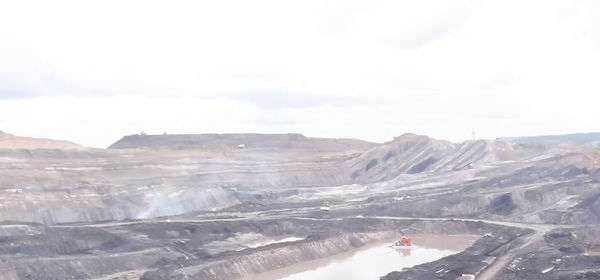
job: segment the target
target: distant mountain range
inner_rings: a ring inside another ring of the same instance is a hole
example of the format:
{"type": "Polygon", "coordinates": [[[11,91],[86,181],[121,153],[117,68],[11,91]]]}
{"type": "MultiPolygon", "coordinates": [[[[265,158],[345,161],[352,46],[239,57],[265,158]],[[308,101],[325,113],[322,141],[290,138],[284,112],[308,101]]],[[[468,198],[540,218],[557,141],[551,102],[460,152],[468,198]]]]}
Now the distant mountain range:
{"type": "Polygon", "coordinates": [[[497,140],[506,142],[519,143],[543,143],[554,144],[568,142],[575,142],[586,145],[595,146],[600,146],[600,132],[593,132],[589,133],[581,133],[558,135],[532,136],[520,137],[505,137],[497,138],[497,140]]]}

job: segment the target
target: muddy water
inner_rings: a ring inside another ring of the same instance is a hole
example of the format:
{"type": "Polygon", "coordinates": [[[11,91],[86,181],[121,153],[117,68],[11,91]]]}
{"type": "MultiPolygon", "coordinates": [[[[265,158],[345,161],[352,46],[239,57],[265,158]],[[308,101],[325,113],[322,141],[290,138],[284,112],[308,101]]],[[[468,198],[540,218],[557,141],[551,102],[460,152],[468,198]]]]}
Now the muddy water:
{"type": "Polygon", "coordinates": [[[341,254],[312,261],[305,262],[260,274],[245,277],[244,280],[320,280],[329,279],[366,280],[371,279],[376,280],[390,272],[400,270],[420,264],[437,260],[443,257],[457,253],[469,247],[480,236],[468,235],[412,235],[413,245],[410,249],[391,248],[392,241],[373,244],[341,254]]]}

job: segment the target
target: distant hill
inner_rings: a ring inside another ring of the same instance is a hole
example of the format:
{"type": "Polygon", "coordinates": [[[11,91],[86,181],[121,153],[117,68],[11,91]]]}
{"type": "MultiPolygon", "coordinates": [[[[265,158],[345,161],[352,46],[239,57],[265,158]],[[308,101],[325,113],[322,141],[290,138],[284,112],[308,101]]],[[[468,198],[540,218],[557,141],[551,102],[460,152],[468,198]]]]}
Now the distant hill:
{"type": "Polygon", "coordinates": [[[134,148],[165,149],[198,149],[219,150],[224,151],[243,147],[247,150],[254,150],[258,149],[274,151],[275,150],[290,150],[321,151],[336,152],[348,150],[365,150],[376,145],[376,144],[365,141],[353,139],[332,139],[307,137],[301,134],[294,133],[288,134],[267,134],[245,133],[233,133],[229,134],[192,134],[166,135],[127,135],[107,148],[112,149],[130,149],[134,148]]]}
{"type": "Polygon", "coordinates": [[[74,150],[82,150],[86,148],[77,144],[68,141],[48,139],[16,136],[2,131],[0,131],[0,149],[23,149],[27,150],[44,149],[51,149],[74,150]]]}
{"type": "Polygon", "coordinates": [[[594,132],[590,133],[578,133],[574,134],[554,135],[538,136],[516,137],[501,137],[496,140],[515,143],[542,143],[553,144],[569,142],[575,142],[586,145],[595,146],[600,146],[600,132],[594,132]]]}

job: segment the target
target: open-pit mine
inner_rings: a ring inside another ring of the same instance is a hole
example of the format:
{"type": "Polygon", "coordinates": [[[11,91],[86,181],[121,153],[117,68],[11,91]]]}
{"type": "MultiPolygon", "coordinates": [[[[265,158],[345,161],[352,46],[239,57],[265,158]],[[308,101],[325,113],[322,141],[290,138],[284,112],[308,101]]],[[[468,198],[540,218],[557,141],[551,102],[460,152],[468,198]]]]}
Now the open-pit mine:
{"type": "Polygon", "coordinates": [[[572,143],[516,143],[493,140],[476,140],[454,143],[406,133],[386,143],[373,143],[361,140],[312,138],[297,134],[249,134],[139,135],[125,136],[106,149],[90,148],[65,141],[21,137],[0,131],[0,279],[288,279],[452,279],[600,279],[600,151],[597,147],[572,143]]]}

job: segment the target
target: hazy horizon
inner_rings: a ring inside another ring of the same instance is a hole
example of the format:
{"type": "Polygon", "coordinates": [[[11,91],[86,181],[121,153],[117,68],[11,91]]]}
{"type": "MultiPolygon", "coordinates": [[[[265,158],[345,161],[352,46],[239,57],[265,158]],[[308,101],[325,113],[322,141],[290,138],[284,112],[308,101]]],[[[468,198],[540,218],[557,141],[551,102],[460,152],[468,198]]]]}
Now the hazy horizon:
{"type": "MultiPolygon", "coordinates": [[[[311,138],[350,139],[352,139],[365,141],[377,144],[385,143],[405,134],[413,134],[425,136],[433,138],[437,140],[442,140],[456,143],[460,143],[471,140],[493,140],[506,141],[505,138],[511,139],[512,138],[521,138],[525,139],[528,138],[547,137],[578,134],[595,134],[600,132],[583,132],[548,135],[528,135],[506,136],[502,136],[494,138],[474,138],[457,141],[453,141],[446,139],[432,137],[428,135],[424,135],[411,132],[404,132],[393,137],[394,138],[381,141],[373,141],[365,139],[348,137],[324,137],[309,135],[307,135],[301,132],[287,132],[267,133],[245,132],[209,132],[187,133],[169,133],[165,132],[159,133],[148,133],[145,131],[140,131],[140,132],[123,135],[105,146],[90,146],[76,142],[70,139],[60,138],[40,138],[42,139],[66,141],[86,147],[97,148],[107,148],[127,136],[142,135],[154,136],[171,135],[190,135],[213,134],[300,134],[306,137],[311,138]]],[[[4,131],[0,129],[0,132],[8,133],[17,137],[33,137],[29,135],[17,135],[8,131],[4,131]]],[[[561,143],[562,140],[555,140],[561,143]]],[[[572,140],[576,142],[578,141],[572,140]]]]}

